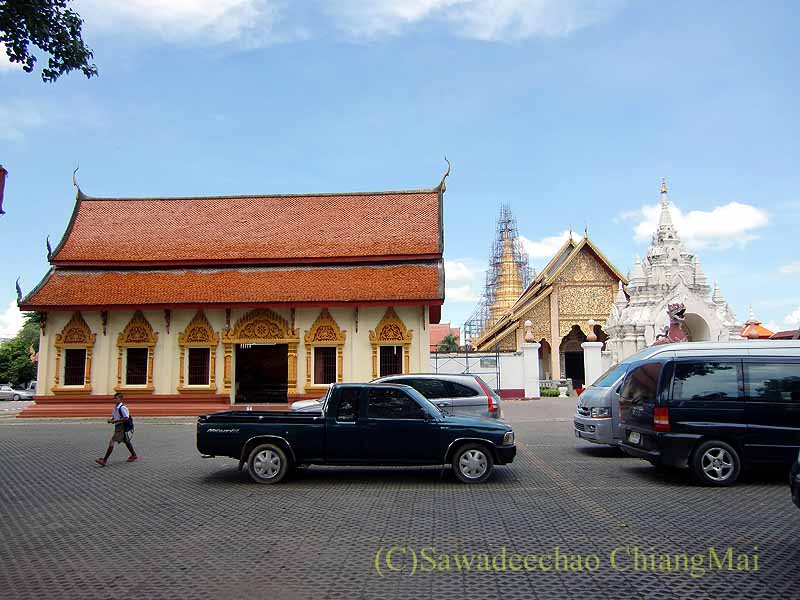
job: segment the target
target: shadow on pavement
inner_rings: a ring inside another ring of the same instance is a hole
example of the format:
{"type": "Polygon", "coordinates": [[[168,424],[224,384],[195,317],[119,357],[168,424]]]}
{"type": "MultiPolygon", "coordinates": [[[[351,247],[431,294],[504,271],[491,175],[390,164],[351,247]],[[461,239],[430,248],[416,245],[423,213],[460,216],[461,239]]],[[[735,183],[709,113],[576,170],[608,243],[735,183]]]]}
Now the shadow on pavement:
{"type": "MultiPolygon", "coordinates": [[[[690,470],[663,466],[655,467],[643,461],[641,465],[626,465],[620,467],[630,474],[651,483],[675,486],[702,487],[695,480],[690,470]]],[[[788,495],[788,485],[789,467],[773,466],[759,466],[745,468],[734,487],[752,485],[765,485],[786,486],[788,495]]],[[[711,488],[714,486],[705,486],[711,488]]]]}
{"type": "MultiPolygon", "coordinates": [[[[447,483],[472,487],[467,484],[461,484],[455,477],[449,467],[443,470],[438,467],[381,467],[311,466],[293,470],[280,485],[298,483],[317,484],[328,483],[332,485],[357,483],[365,485],[384,485],[388,483],[419,484],[432,484],[447,483]]],[[[249,478],[246,465],[241,472],[234,466],[220,469],[206,475],[203,479],[206,484],[248,484],[257,485],[249,478]]],[[[502,467],[496,469],[489,480],[475,486],[484,487],[510,483],[517,480],[512,470],[502,467]]]]}

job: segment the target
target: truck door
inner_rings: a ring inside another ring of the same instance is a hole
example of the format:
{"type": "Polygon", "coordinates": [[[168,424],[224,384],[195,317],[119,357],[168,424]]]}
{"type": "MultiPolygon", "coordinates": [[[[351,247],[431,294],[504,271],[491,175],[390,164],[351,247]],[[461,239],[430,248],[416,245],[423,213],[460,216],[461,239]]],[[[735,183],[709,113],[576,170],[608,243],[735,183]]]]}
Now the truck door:
{"type": "Polygon", "coordinates": [[[436,422],[431,421],[427,412],[419,403],[402,389],[376,386],[367,389],[367,412],[365,424],[366,432],[364,454],[367,459],[374,462],[423,464],[440,462],[442,457],[439,440],[440,430],[436,422]]]}
{"type": "Polygon", "coordinates": [[[364,422],[363,415],[360,415],[361,397],[364,387],[337,386],[333,392],[333,397],[329,399],[329,407],[326,416],[326,461],[333,462],[360,462],[363,458],[364,432],[364,422]]]}

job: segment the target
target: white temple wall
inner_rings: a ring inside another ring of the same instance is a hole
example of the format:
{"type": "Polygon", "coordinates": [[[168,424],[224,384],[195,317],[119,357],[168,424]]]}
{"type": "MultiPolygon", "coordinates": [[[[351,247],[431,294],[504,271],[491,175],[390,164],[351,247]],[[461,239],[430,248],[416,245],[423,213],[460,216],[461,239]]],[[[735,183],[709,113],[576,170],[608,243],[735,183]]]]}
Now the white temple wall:
{"type": "MultiPolygon", "coordinates": [[[[366,382],[372,379],[372,346],[369,339],[369,330],[374,330],[386,313],[388,306],[359,307],[357,318],[355,307],[332,307],[329,311],[341,329],[345,330],[347,335],[343,351],[342,380],[346,382],[366,382]]],[[[154,395],[175,395],[179,384],[180,348],[178,337],[197,313],[197,309],[173,309],[171,313],[168,333],[164,310],[144,310],[143,314],[159,337],[153,355],[153,375],[154,395]]],[[[134,310],[108,311],[105,336],[100,311],[81,311],[82,316],[96,337],[92,353],[91,370],[91,395],[112,395],[117,384],[118,362],[117,338],[134,314],[134,310]]],[[[73,315],[73,311],[54,311],[49,313],[44,334],[40,335],[39,363],[37,370],[37,395],[52,395],[56,368],[55,336],[60,333],[73,315]]],[[[429,367],[429,340],[428,309],[418,306],[395,306],[395,311],[407,328],[413,331],[409,352],[409,372],[427,371],[429,367]]],[[[321,312],[322,307],[295,310],[295,326],[299,336],[297,363],[297,392],[303,394],[306,382],[306,353],[304,337],[321,312]]],[[[215,374],[217,393],[223,393],[224,363],[224,349],[222,338],[226,326],[225,309],[203,309],[213,329],[221,337],[216,349],[215,374]]],[[[232,309],[230,319],[231,327],[252,309],[232,309]]],[[[271,309],[276,313],[291,323],[291,311],[287,309],[271,309]]],[[[63,382],[64,361],[62,356],[60,378],[63,382]]],[[[235,351],[232,356],[232,372],[235,373],[235,351]]]]}

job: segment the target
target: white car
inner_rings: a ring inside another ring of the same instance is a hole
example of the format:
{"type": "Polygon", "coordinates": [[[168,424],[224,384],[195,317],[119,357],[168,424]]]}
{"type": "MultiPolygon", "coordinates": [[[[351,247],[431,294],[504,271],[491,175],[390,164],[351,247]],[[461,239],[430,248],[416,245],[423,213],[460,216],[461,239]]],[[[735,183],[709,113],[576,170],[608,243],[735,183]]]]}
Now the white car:
{"type": "Polygon", "coordinates": [[[32,400],[34,396],[34,390],[28,389],[15,389],[9,385],[2,385],[0,388],[0,400],[11,400],[15,401],[26,400],[32,400]]]}

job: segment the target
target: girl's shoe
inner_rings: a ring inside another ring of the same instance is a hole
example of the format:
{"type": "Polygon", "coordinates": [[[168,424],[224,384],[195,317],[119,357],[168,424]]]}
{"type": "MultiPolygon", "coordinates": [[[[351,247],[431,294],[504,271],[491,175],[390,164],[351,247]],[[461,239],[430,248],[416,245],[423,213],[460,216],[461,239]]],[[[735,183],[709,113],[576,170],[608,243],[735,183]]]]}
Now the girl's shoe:
{"type": "Polygon", "coordinates": [[[99,458],[94,461],[102,467],[105,467],[107,463],[106,459],[103,458],[99,458]]]}
{"type": "Polygon", "coordinates": [[[138,455],[131,455],[127,460],[127,462],[134,462],[138,460],[138,455]]]}

